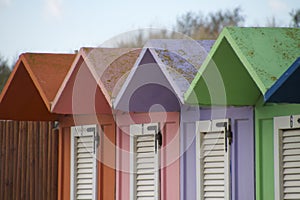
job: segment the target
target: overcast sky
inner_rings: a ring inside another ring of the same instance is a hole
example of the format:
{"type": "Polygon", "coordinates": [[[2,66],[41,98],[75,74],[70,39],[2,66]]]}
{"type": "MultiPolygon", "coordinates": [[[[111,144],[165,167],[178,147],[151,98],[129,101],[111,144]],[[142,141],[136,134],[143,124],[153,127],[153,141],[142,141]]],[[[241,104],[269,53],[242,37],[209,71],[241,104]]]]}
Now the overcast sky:
{"type": "Polygon", "coordinates": [[[289,12],[293,9],[300,8],[300,0],[179,0],[153,0],[149,1],[141,0],[123,0],[121,1],[113,0],[7,0],[0,0],[0,54],[11,61],[16,59],[20,53],[27,52],[71,52],[83,46],[98,46],[109,39],[125,32],[140,28],[145,28],[151,26],[159,28],[166,28],[171,29],[176,20],[176,17],[190,11],[201,12],[204,14],[222,9],[232,9],[240,5],[246,18],[245,26],[264,26],[274,16],[279,24],[287,27],[290,23],[290,19],[289,12]]]}

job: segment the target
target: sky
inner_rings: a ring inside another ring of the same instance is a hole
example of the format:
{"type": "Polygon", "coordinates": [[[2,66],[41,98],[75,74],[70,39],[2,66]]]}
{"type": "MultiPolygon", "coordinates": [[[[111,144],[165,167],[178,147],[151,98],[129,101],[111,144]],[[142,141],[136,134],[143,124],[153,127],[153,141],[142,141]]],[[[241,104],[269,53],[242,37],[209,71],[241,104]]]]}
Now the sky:
{"type": "Polygon", "coordinates": [[[300,0],[179,0],[154,0],[150,1],[138,0],[106,0],[24,0],[0,0],[0,55],[6,59],[11,63],[16,60],[21,53],[28,52],[39,52],[68,53],[73,52],[81,47],[96,47],[122,34],[127,32],[150,27],[172,29],[177,17],[189,11],[202,12],[204,15],[208,13],[227,9],[231,10],[239,6],[242,10],[242,13],[245,17],[245,26],[265,26],[268,21],[275,17],[277,23],[283,26],[289,26],[291,18],[288,13],[293,9],[300,9],[300,0]]]}

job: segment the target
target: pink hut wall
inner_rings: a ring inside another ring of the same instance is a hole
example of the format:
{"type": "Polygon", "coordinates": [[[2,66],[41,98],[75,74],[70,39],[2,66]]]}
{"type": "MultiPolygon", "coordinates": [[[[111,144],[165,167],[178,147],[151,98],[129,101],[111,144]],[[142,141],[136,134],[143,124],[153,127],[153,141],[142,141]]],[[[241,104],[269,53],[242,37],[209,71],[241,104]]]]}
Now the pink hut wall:
{"type": "Polygon", "coordinates": [[[129,113],[123,114],[119,112],[116,116],[117,125],[116,148],[117,146],[116,155],[116,200],[130,200],[130,141],[129,128],[131,124],[152,123],[159,122],[163,138],[163,144],[161,148],[161,173],[160,171],[161,179],[161,199],[179,200],[179,167],[180,163],[179,158],[179,112],[165,112],[163,113],[158,112],[154,113],[129,113]]]}

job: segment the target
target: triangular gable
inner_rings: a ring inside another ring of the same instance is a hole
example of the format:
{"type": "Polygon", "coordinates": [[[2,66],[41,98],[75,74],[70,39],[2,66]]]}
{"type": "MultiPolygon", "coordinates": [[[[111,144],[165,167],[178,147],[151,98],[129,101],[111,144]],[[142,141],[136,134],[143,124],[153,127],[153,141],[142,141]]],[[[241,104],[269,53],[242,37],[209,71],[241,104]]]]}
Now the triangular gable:
{"type": "Polygon", "coordinates": [[[266,93],[264,97],[266,102],[279,103],[300,103],[300,94],[299,90],[300,74],[300,56],[288,69],[276,82],[266,93]]]}
{"type": "Polygon", "coordinates": [[[140,50],[136,49],[108,48],[82,48],[79,53],[70,71],[66,77],[56,97],[51,110],[56,113],[71,114],[112,114],[111,106],[111,102],[114,97],[116,91],[118,91],[117,87],[122,81],[123,76],[126,76],[129,72],[139,54],[140,50]]]}
{"type": "Polygon", "coordinates": [[[165,111],[178,111],[180,108],[180,104],[178,100],[174,90],[169,81],[156,60],[151,49],[145,48],[140,55],[139,59],[127,78],[116,99],[114,103],[114,108],[117,110],[135,112],[147,112],[150,110],[154,112],[157,111],[161,111],[162,107],[158,106],[160,105],[163,106],[165,111]],[[158,107],[153,107],[153,105],[157,105],[158,107]]]}
{"type": "Polygon", "coordinates": [[[56,115],[50,113],[50,106],[59,87],[68,71],[75,56],[74,54],[48,54],[26,53],[21,55],[8,80],[0,96],[0,119],[23,120],[56,120],[56,115]]]}
{"type": "Polygon", "coordinates": [[[214,42],[213,40],[202,40],[198,41],[192,40],[150,40],[145,46],[152,47],[153,51],[156,55],[157,60],[161,62],[162,69],[166,70],[166,73],[170,82],[176,92],[178,97],[181,101],[182,105],[184,102],[183,97],[185,92],[186,92],[198,71],[208,54],[214,42]]]}
{"type": "Polygon", "coordinates": [[[291,28],[247,28],[229,27],[224,29],[218,38],[209,55],[193,81],[191,86],[185,95],[185,99],[188,103],[200,105],[254,105],[262,94],[264,94],[275,82],[300,53],[299,45],[300,37],[300,30],[291,28]]]}
{"type": "Polygon", "coordinates": [[[175,40],[150,40],[145,46],[135,66],[128,77],[114,104],[115,108],[116,109],[128,111],[141,111],[143,106],[145,111],[149,111],[146,105],[157,104],[159,103],[169,111],[179,111],[179,104],[183,104],[183,96],[206,57],[214,41],[175,40]],[[136,102],[132,100],[135,94],[135,97],[140,92],[139,100],[136,102]],[[144,88],[145,92],[143,93],[141,88],[144,88]],[[148,85],[151,81],[152,86],[148,85]],[[162,92],[164,87],[164,95],[162,92]],[[148,64],[148,67],[143,66],[148,64]],[[149,69],[153,70],[148,72],[149,69]],[[174,105],[171,104],[172,100],[174,105]],[[152,78],[150,75],[152,72],[152,78]],[[168,103],[165,103],[166,99],[168,103]],[[159,89],[158,84],[161,88],[159,89]]]}

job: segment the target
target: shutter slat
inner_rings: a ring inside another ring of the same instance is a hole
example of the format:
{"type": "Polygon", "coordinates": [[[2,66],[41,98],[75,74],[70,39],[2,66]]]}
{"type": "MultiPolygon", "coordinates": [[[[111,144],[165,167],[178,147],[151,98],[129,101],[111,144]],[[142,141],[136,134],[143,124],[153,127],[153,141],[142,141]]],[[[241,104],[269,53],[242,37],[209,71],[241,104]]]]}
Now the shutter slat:
{"type": "Polygon", "coordinates": [[[287,193],[289,194],[285,194],[284,197],[285,200],[299,200],[300,198],[300,193],[287,193]]]}
{"type": "Polygon", "coordinates": [[[298,149],[299,148],[299,144],[295,143],[284,143],[283,146],[284,151],[286,149],[298,149]]]}
{"type": "Polygon", "coordinates": [[[300,141],[300,136],[296,137],[286,137],[282,136],[284,137],[283,142],[284,143],[299,143],[300,141]]]}
{"type": "Polygon", "coordinates": [[[210,145],[206,145],[203,147],[202,147],[204,151],[208,151],[213,149],[216,150],[224,150],[224,144],[214,144],[210,145]]]}
{"type": "Polygon", "coordinates": [[[284,182],[284,187],[298,186],[300,186],[300,180],[298,181],[294,180],[296,181],[292,181],[284,182]]]}
{"type": "Polygon", "coordinates": [[[203,136],[204,139],[212,139],[210,138],[217,139],[224,139],[224,134],[221,132],[213,132],[209,133],[204,133],[203,136]]]}
{"type": "Polygon", "coordinates": [[[220,192],[218,191],[223,192],[225,190],[224,185],[220,185],[222,186],[208,186],[204,187],[204,191],[213,191],[220,192]]]}
{"type": "Polygon", "coordinates": [[[282,155],[281,159],[282,165],[282,179],[283,181],[282,186],[283,196],[284,200],[295,199],[300,199],[300,130],[296,129],[292,130],[287,130],[283,131],[282,136],[282,155]]]}
{"type": "Polygon", "coordinates": [[[207,139],[203,141],[204,143],[202,144],[207,145],[212,145],[213,146],[217,144],[224,144],[224,139],[220,139],[222,138],[218,139],[207,139]]]}
{"type": "Polygon", "coordinates": [[[219,161],[223,163],[222,161],[224,161],[224,156],[205,156],[204,161],[205,162],[213,162],[214,163],[219,161]]]}
{"type": "Polygon", "coordinates": [[[300,155],[294,155],[290,156],[284,156],[283,160],[284,162],[289,161],[294,161],[292,162],[299,161],[300,161],[300,155]]]}
{"type": "Polygon", "coordinates": [[[286,149],[288,150],[284,150],[283,153],[284,157],[286,155],[300,155],[300,149],[286,149]]]}
{"type": "MultiPolygon", "coordinates": [[[[206,192],[204,193],[204,197],[212,197],[210,198],[214,197],[224,199],[225,193],[223,192],[217,192],[213,191],[215,192],[206,192]]],[[[206,198],[205,198],[206,200],[208,199],[206,198]]]]}
{"type": "Polygon", "coordinates": [[[287,181],[290,180],[300,180],[300,174],[295,175],[293,174],[291,175],[285,175],[283,176],[283,180],[287,181]]]}

